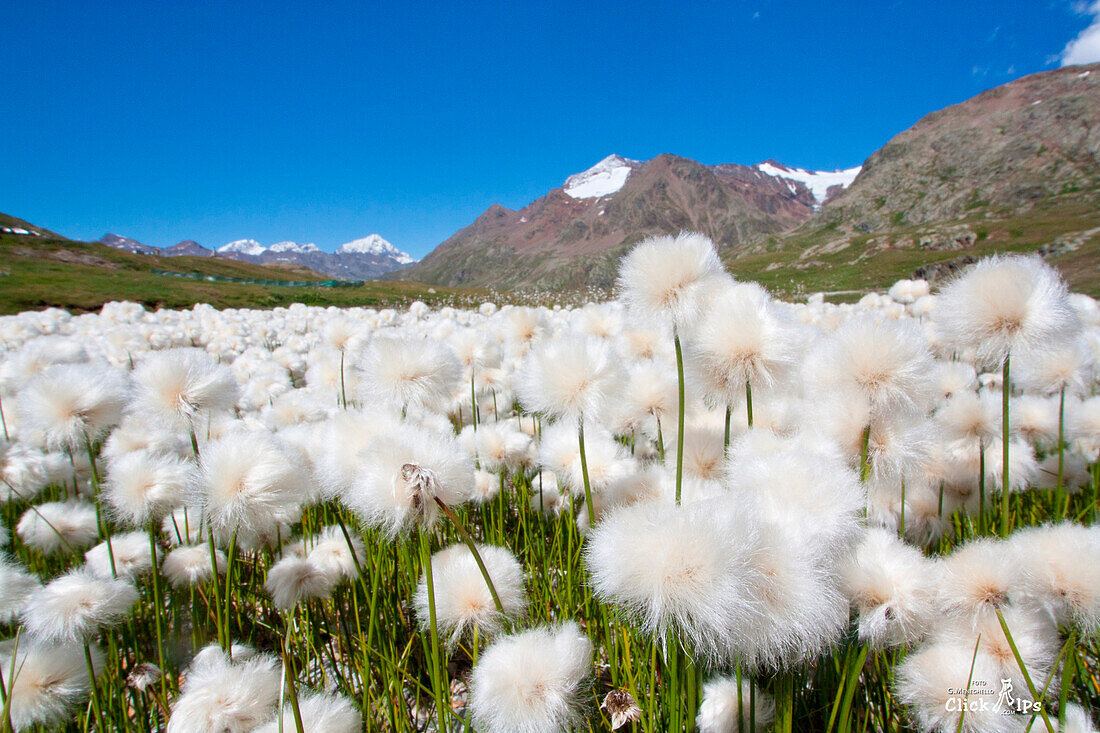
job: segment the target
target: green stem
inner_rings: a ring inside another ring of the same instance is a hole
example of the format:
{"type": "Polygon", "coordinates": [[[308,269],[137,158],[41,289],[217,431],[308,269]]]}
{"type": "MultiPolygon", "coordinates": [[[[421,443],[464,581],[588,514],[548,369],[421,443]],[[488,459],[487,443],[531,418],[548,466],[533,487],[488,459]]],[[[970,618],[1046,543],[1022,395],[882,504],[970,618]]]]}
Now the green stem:
{"type": "Polygon", "coordinates": [[[477,403],[473,368],[471,366],[470,388],[472,412],[472,424],[475,431],[478,429],[479,420],[477,403]]]}
{"type": "Polygon", "coordinates": [[[2,397],[0,397],[0,424],[3,428],[4,438],[6,440],[10,440],[10,438],[4,415],[3,408],[2,397]]]}
{"type": "Polygon", "coordinates": [[[776,678],[775,695],[776,713],[774,730],[778,733],[792,733],[793,729],[794,707],[794,674],[785,671],[779,673],[776,678]]]}
{"type": "MultiPolygon", "coordinates": [[[[586,504],[589,512],[589,520],[590,526],[594,527],[596,522],[595,509],[593,502],[587,463],[585,446],[584,431],[584,421],[582,417],[579,423],[578,436],[580,458],[583,484],[584,488],[586,504]]],[[[679,488],[677,491],[677,502],[679,499],[679,488]]]]}
{"type": "Polygon", "coordinates": [[[1062,680],[1059,699],[1058,722],[1058,730],[1065,730],[1066,716],[1068,701],[1069,690],[1072,686],[1075,675],[1075,663],[1076,655],[1071,651],[1075,648],[1076,636],[1076,628],[1072,628],[1066,645],[1070,652],[1064,662],[1062,680]]]}
{"type": "Polygon", "coordinates": [[[871,426],[869,424],[865,426],[862,437],[860,468],[860,481],[865,483],[868,479],[870,471],[869,454],[869,443],[871,426]]]}
{"type": "Polygon", "coordinates": [[[747,423],[749,428],[753,428],[753,409],[751,383],[746,379],[745,389],[746,391],[747,423]]]}
{"type": "Polygon", "coordinates": [[[1007,538],[1009,528],[1010,458],[1010,448],[1009,398],[1011,392],[1010,369],[1010,355],[1006,355],[1003,365],[1002,376],[1002,449],[1003,453],[1001,512],[1000,535],[1007,538]]]}
{"type": "Polygon", "coordinates": [[[865,664],[869,649],[867,645],[860,645],[859,651],[851,663],[846,672],[844,691],[839,718],[838,731],[851,731],[851,716],[854,697],[859,685],[860,676],[865,664]]]}
{"type": "Polygon", "coordinates": [[[724,449],[723,454],[725,455],[728,451],[731,438],[731,425],[732,409],[730,405],[727,405],[725,410],[724,423],[724,444],[723,442],[724,449]]]}
{"type": "Polygon", "coordinates": [[[101,704],[95,672],[89,645],[86,640],[84,643],[84,654],[89,677],[90,695],[93,712],[100,730],[107,730],[103,717],[101,704]]]}
{"type": "Polygon", "coordinates": [[[1041,698],[1033,682],[1015,643],[1001,609],[997,607],[996,612],[999,622],[1015,658],[1018,666],[1022,673],[1033,700],[1039,703],[1039,712],[1046,726],[1049,733],[1054,733],[1054,729],[1045,710],[1042,706],[1041,698]]]}
{"type": "Polygon", "coordinates": [[[674,341],[677,363],[678,389],[678,423],[676,479],[675,501],[678,506],[681,502],[683,470],[685,403],[685,386],[683,352],[678,331],[674,330],[674,341]]]}
{"type": "Polygon", "coordinates": [[[345,382],[345,353],[343,349],[340,350],[340,381],[342,408],[347,411],[346,385],[345,382]]]}
{"type": "Polygon", "coordinates": [[[216,549],[212,529],[208,528],[207,534],[212,573],[211,580],[214,610],[215,610],[215,620],[218,638],[223,650],[228,654],[230,650],[229,643],[225,636],[221,619],[222,613],[220,598],[219,580],[216,559],[216,549]]]}
{"type": "Polygon", "coordinates": [[[433,574],[431,560],[430,541],[426,531],[420,529],[418,533],[419,537],[420,551],[427,591],[429,614],[430,675],[437,713],[437,726],[439,730],[447,730],[448,726],[445,719],[447,708],[440,677],[440,651],[437,630],[437,618],[433,574]]]}
{"type": "Polygon", "coordinates": [[[1063,505],[1064,491],[1064,450],[1065,446],[1064,431],[1065,387],[1063,386],[1060,392],[1059,411],[1058,446],[1058,470],[1056,490],[1057,518],[1060,520],[1065,518],[1065,509],[1063,505]]]}
{"type": "Polygon", "coordinates": [[[434,497],[435,501],[451,522],[472,554],[489,590],[497,610],[503,617],[505,613],[503,606],[492,580],[472,538],[467,531],[456,514],[439,497],[434,497]]]}
{"type": "MultiPolygon", "coordinates": [[[[289,642],[292,634],[293,624],[292,616],[288,615],[286,635],[285,639],[281,641],[282,653],[284,665],[284,678],[288,690],[297,733],[304,733],[304,727],[300,709],[295,681],[296,675],[292,661],[288,652],[288,647],[292,646],[289,642]]],[[[280,708],[280,716],[283,714],[280,708]]]]}
{"type": "Polygon", "coordinates": [[[158,666],[161,670],[160,683],[162,692],[167,698],[167,675],[164,657],[163,635],[161,614],[163,610],[161,599],[159,581],[159,570],[157,562],[156,533],[156,521],[150,521],[148,528],[150,549],[152,566],[151,571],[157,646],[157,654],[158,666]]]}

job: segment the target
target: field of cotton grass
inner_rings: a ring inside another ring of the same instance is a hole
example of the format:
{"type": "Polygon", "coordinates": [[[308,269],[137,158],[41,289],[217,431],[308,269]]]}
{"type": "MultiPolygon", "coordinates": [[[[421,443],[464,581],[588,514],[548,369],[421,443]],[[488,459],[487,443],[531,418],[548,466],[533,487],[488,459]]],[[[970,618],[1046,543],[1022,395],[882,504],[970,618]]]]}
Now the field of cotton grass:
{"type": "Polygon", "coordinates": [[[934,295],[923,281],[903,281],[854,305],[782,302],[725,272],[709,239],[685,234],[644,241],[622,260],[616,301],[576,307],[337,309],[147,311],[129,302],[81,317],[50,309],[0,319],[0,489],[3,519],[0,576],[2,730],[463,731],[538,733],[567,730],[701,731],[1094,731],[1091,710],[1100,703],[1100,531],[1094,528],[1100,468],[1100,307],[1090,297],[1068,294],[1057,273],[1037,258],[1007,256],[981,261],[934,295]]]}

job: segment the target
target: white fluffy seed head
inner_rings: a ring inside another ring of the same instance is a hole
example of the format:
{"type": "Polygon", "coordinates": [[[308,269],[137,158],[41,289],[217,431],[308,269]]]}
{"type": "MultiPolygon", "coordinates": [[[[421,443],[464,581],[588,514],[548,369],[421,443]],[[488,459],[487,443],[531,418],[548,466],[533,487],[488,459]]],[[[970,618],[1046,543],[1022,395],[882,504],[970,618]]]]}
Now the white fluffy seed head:
{"type": "MultiPolygon", "coordinates": [[[[441,635],[447,636],[451,645],[456,644],[475,627],[481,637],[499,633],[506,617],[521,616],[526,608],[523,580],[523,570],[516,558],[506,547],[478,544],[477,548],[504,608],[503,616],[497,609],[491,594],[471,552],[464,544],[456,544],[439,551],[432,556],[432,562],[437,624],[441,635]]],[[[428,629],[429,610],[426,580],[422,578],[413,599],[422,629],[428,629]]]]}
{"type": "Polygon", "coordinates": [[[757,602],[752,593],[762,582],[752,558],[758,544],[758,535],[749,514],[728,500],[677,505],[670,503],[640,503],[610,511],[594,529],[585,552],[596,596],[621,608],[641,626],[644,632],[663,640],[684,636],[701,656],[713,659],[729,657],[729,651],[742,645],[748,626],[757,620],[757,602]]]}
{"type": "Polygon", "coordinates": [[[122,621],[138,598],[138,593],[129,581],[97,577],[84,570],[74,570],[55,579],[30,595],[22,612],[21,619],[28,633],[35,639],[45,644],[66,643],[81,643],[105,628],[122,621]]]}
{"type": "Polygon", "coordinates": [[[439,516],[436,497],[450,507],[467,501],[473,494],[474,464],[454,439],[408,425],[404,425],[374,440],[363,455],[364,460],[351,485],[341,495],[342,501],[367,523],[379,527],[392,539],[419,524],[429,528],[439,516]]]}
{"type": "Polygon", "coordinates": [[[372,340],[357,360],[361,397],[367,405],[381,404],[397,410],[413,406],[437,409],[452,392],[460,378],[460,367],[454,354],[448,347],[432,341],[416,338],[399,338],[383,337],[372,340]]]}
{"type": "Polygon", "coordinates": [[[804,368],[806,381],[819,386],[818,392],[850,389],[866,398],[873,416],[881,416],[897,411],[926,412],[936,391],[932,358],[917,327],[910,323],[894,321],[879,321],[867,315],[848,318],[831,338],[822,339],[808,356],[804,368]]]}
{"type": "Polygon", "coordinates": [[[489,733],[554,733],[569,729],[581,719],[580,710],[584,696],[584,683],[591,671],[593,645],[574,622],[569,622],[558,627],[541,627],[500,639],[484,650],[473,671],[470,707],[478,728],[489,733]]]}
{"type": "Polygon", "coordinates": [[[1100,530],[1068,522],[1062,524],[1023,528],[1013,533],[1009,541],[1014,551],[1018,569],[1023,571],[1023,593],[1054,612],[1059,622],[1075,625],[1085,635],[1092,636],[1100,627],[1100,530]]]}
{"type": "MultiPolygon", "coordinates": [[[[37,725],[60,727],[76,706],[87,699],[90,691],[88,668],[83,646],[79,644],[55,645],[41,645],[22,639],[16,653],[6,650],[0,654],[0,665],[4,671],[4,683],[5,697],[10,700],[10,711],[12,725],[16,731],[25,731],[37,725]],[[19,672],[14,676],[10,673],[13,669],[19,672]]],[[[94,673],[98,676],[103,667],[104,657],[101,651],[92,644],[89,649],[94,673]]]]}
{"type": "Polygon", "coordinates": [[[754,699],[755,711],[750,709],[751,683],[748,679],[742,680],[739,687],[736,677],[716,677],[707,681],[703,688],[696,724],[700,733],[732,733],[739,730],[752,731],[751,724],[755,716],[756,731],[766,731],[774,720],[775,708],[774,698],[760,690],[756,690],[754,699]]]}
{"type": "Polygon", "coordinates": [[[173,704],[167,727],[168,733],[189,733],[193,731],[219,731],[231,733],[245,733],[255,729],[270,717],[278,702],[283,674],[276,658],[267,654],[241,655],[234,646],[232,663],[220,649],[207,647],[197,655],[183,681],[180,695],[173,704]]]}
{"type": "Polygon", "coordinates": [[[199,477],[191,489],[188,505],[199,510],[197,515],[204,517],[210,528],[221,541],[228,542],[234,534],[247,543],[273,536],[277,528],[297,521],[303,501],[311,494],[308,477],[292,457],[291,450],[268,432],[229,432],[223,437],[206,445],[201,453],[199,477]]]}
{"type": "Polygon", "coordinates": [[[892,532],[879,528],[870,528],[866,533],[855,554],[843,569],[846,592],[857,615],[860,639],[876,648],[915,644],[920,640],[933,622],[937,611],[935,566],[926,559],[920,551],[905,544],[892,532]]]}
{"type": "Polygon", "coordinates": [[[229,368],[219,364],[206,352],[191,348],[155,352],[146,357],[133,371],[133,380],[136,392],[132,409],[141,414],[158,417],[191,426],[198,416],[231,409],[236,401],[238,394],[237,382],[229,368]]]}
{"type": "Polygon", "coordinates": [[[622,261],[617,285],[624,303],[644,321],[670,322],[677,328],[682,329],[695,321],[701,306],[700,300],[708,287],[728,278],[711,240],[702,234],[684,232],[674,237],[669,235],[652,237],[635,246],[622,261]]]}
{"type": "Polygon", "coordinates": [[[595,338],[571,335],[537,344],[528,354],[517,377],[516,392],[526,411],[563,419],[575,423],[582,418],[594,419],[598,417],[602,408],[615,393],[621,376],[610,347],[606,342],[595,338]]]}
{"type": "Polygon", "coordinates": [[[155,454],[140,450],[120,456],[110,463],[103,489],[103,497],[113,515],[118,519],[132,526],[143,526],[152,521],[158,521],[182,501],[188,488],[194,480],[192,462],[170,454],[155,454]]]}
{"type": "Polygon", "coordinates": [[[100,578],[125,577],[133,579],[150,571],[161,553],[157,547],[157,559],[151,552],[149,535],[144,531],[114,534],[111,538],[110,549],[105,541],[88,550],[85,554],[86,569],[93,575],[100,578]]]}
{"type": "Polygon", "coordinates": [[[309,559],[288,555],[276,562],[268,571],[264,587],[277,608],[288,611],[304,600],[316,598],[327,598],[331,593],[335,584],[335,578],[309,559]]]}
{"type": "MultiPolygon", "coordinates": [[[[363,729],[362,717],[355,705],[347,698],[334,694],[310,692],[301,689],[299,693],[298,707],[304,730],[321,733],[355,733],[363,729]]],[[[282,711],[282,727],[278,717],[255,729],[252,733],[281,733],[295,727],[294,711],[291,703],[286,703],[282,711]]]]}
{"type": "Polygon", "coordinates": [[[29,594],[41,587],[41,583],[37,577],[31,573],[17,561],[4,554],[0,554],[0,623],[10,623],[17,618],[29,594]]]}
{"type": "MultiPolygon", "coordinates": [[[[987,699],[975,694],[967,695],[967,691],[984,690],[996,691],[1001,688],[998,665],[979,650],[975,656],[975,644],[964,645],[955,641],[939,641],[922,645],[917,651],[907,655],[896,669],[894,686],[897,697],[908,709],[922,730],[947,733],[960,730],[969,733],[1019,733],[1023,728],[1014,715],[1005,715],[987,699]],[[973,708],[961,713],[965,702],[973,703],[973,708]],[[986,702],[984,708],[978,704],[984,698],[986,702]]],[[[1026,694],[1026,689],[1014,692],[1026,694]]]]}
{"type": "MultiPolygon", "coordinates": [[[[208,545],[177,546],[169,552],[162,563],[161,570],[171,585],[178,588],[193,586],[206,582],[213,576],[210,554],[208,545]]],[[[220,549],[215,549],[215,562],[219,576],[223,575],[226,569],[227,557],[220,549]]]]}
{"type": "Polygon", "coordinates": [[[981,260],[952,282],[940,293],[936,311],[936,319],[942,342],[960,352],[973,346],[980,365],[999,366],[1011,351],[1052,346],[1071,337],[1079,327],[1064,284],[1056,270],[1036,256],[1003,255],[981,260]]]}
{"type": "Polygon", "coordinates": [[[87,441],[94,443],[120,421],[128,396],[128,381],[124,372],[105,365],[89,364],[53,366],[34,376],[20,392],[18,403],[23,433],[40,432],[50,447],[79,451],[85,450],[87,441]]]}
{"type": "Polygon", "coordinates": [[[98,536],[98,524],[94,505],[84,501],[48,502],[31,507],[23,513],[16,528],[16,533],[27,545],[47,555],[62,552],[74,552],[83,549],[94,543],[98,536]]]}
{"type": "Polygon", "coordinates": [[[707,300],[703,315],[691,330],[686,349],[686,364],[694,375],[694,383],[702,388],[704,400],[715,408],[738,404],[744,399],[747,384],[758,390],[771,388],[788,375],[795,363],[799,341],[793,325],[782,311],[772,304],[766,292],[757,284],[731,283],[715,289],[707,300]]]}

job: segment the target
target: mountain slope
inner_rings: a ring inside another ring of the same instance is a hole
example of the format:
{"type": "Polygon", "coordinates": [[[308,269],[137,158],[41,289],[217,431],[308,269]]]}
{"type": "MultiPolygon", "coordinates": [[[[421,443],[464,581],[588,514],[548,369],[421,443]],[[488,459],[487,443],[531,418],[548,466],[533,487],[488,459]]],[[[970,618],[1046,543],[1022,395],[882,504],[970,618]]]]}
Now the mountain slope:
{"type": "Polygon", "coordinates": [[[632,245],[646,236],[689,229],[704,232],[725,247],[736,247],[792,229],[810,217],[819,203],[806,182],[765,173],[761,168],[730,164],[711,166],[670,154],[663,154],[645,163],[611,156],[516,212],[495,203],[470,225],[455,234],[401,276],[438,284],[491,284],[495,287],[535,286],[557,288],[610,284],[614,278],[619,257],[632,245]]]}
{"type": "MultiPolygon", "coordinates": [[[[152,308],[188,308],[197,303],[207,303],[219,308],[287,306],[295,302],[322,305],[382,307],[393,305],[407,305],[415,300],[453,305],[475,305],[488,296],[484,291],[460,292],[405,282],[371,282],[355,287],[291,287],[272,284],[276,282],[324,281],[330,278],[299,266],[280,263],[259,264],[219,257],[181,256],[170,257],[140,254],[102,244],[74,241],[16,218],[0,214],[0,315],[53,307],[79,312],[97,310],[108,301],[130,300],[152,308]],[[174,277],[158,274],[156,270],[199,276],[195,278],[174,277]],[[207,281],[210,276],[233,280],[207,281]]],[[[196,244],[183,241],[177,252],[196,244]]]]}
{"type": "Polygon", "coordinates": [[[108,233],[98,243],[137,254],[164,256],[210,256],[257,264],[274,264],[307,268],[322,274],[341,279],[372,279],[401,269],[416,260],[377,234],[342,244],[334,253],[325,252],[312,243],[300,243],[284,240],[267,247],[253,239],[243,239],[230,242],[212,251],[191,240],[187,240],[163,249],[147,245],[132,239],[108,233]]]}
{"type": "Polygon", "coordinates": [[[1060,268],[1074,287],[1090,293],[1100,292],[1100,79],[1100,63],[1085,67],[1070,67],[1028,76],[928,115],[872,154],[851,186],[828,201],[802,227],[781,237],[767,237],[726,258],[735,271],[791,294],[817,290],[856,290],[879,286],[899,277],[941,278],[975,258],[995,252],[1041,252],[1060,268]]]}

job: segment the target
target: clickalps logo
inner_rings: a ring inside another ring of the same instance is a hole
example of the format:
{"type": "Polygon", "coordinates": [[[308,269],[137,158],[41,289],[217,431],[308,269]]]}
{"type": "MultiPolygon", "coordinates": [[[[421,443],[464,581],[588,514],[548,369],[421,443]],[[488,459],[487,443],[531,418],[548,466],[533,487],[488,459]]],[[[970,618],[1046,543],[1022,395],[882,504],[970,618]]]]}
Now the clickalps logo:
{"type": "Polygon", "coordinates": [[[998,693],[985,680],[975,680],[969,689],[961,689],[957,688],[949,690],[949,694],[954,695],[946,701],[946,711],[954,713],[971,713],[990,712],[1005,715],[1032,715],[1039,712],[1040,702],[1015,696],[1012,680],[1008,679],[1000,679],[1001,687],[998,693]]]}

